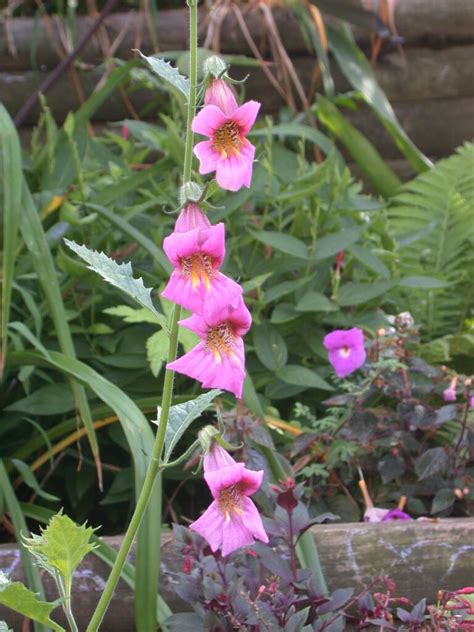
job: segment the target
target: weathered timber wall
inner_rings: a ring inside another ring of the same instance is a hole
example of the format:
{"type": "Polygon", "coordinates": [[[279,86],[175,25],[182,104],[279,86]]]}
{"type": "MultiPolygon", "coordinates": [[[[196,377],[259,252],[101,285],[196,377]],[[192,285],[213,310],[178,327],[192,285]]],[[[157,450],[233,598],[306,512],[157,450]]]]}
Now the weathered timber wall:
{"type": "MultiPolygon", "coordinates": [[[[431,0],[398,0],[396,4],[396,26],[406,41],[403,58],[397,50],[381,56],[375,68],[377,79],[391,101],[403,127],[425,154],[435,158],[450,154],[456,146],[474,137],[474,8],[471,0],[436,0],[436,11],[431,0]]],[[[0,25],[0,99],[14,116],[32,92],[37,89],[58,61],[58,50],[64,50],[64,25],[55,19],[40,22],[35,33],[33,19],[19,18],[0,25]],[[12,42],[16,51],[12,55],[12,42]]],[[[132,49],[138,47],[148,54],[152,51],[150,32],[144,13],[124,13],[107,17],[105,29],[112,44],[118,36],[119,43],[112,53],[124,59],[133,56],[132,49]]],[[[272,10],[283,42],[290,54],[304,88],[311,86],[316,60],[308,51],[295,17],[285,9],[277,8],[272,10]]],[[[180,50],[187,46],[187,14],[184,9],[159,12],[156,27],[161,50],[180,50]]],[[[398,159],[400,155],[376,118],[366,108],[348,116],[366,134],[386,159],[398,159]]],[[[56,119],[62,122],[69,110],[75,110],[80,104],[70,73],[66,73],[47,94],[48,103],[56,119]]],[[[92,65],[90,70],[76,69],[85,98],[92,93],[103,74],[103,69],[92,67],[104,58],[100,31],[90,42],[81,56],[80,61],[92,65]]],[[[263,102],[263,111],[276,113],[284,103],[260,70],[252,69],[246,88],[246,94],[263,102]]],[[[223,22],[221,40],[222,53],[250,53],[234,15],[231,11],[223,22]]],[[[269,50],[268,35],[259,10],[255,8],[245,14],[246,25],[265,57],[269,50]]],[[[116,121],[131,116],[118,91],[94,116],[95,121],[116,121]]],[[[147,106],[147,117],[152,119],[160,107],[149,110],[150,101],[158,95],[140,89],[131,95],[130,100],[139,115],[147,106]]],[[[337,66],[332,64],[336,86],[341,92],[349,87],[337,66]]],[[[77,38],[92,24],[90,18],[84,17],[77,20],[77,38]]],[[[205,37],[208,20],[205,10],[200,12],[201,43],[205,37]]],[[[356,37],[362,42],[367,41],[367,31],[355,28],[356,37]]],[[[25,125],[33,125],[39,116],[37,107],[27,120],[25,125]]],[[[247,74],[248,68],[233,67],[233,74],[238,77],[247,74]]],[[[353,7],[361,14],[361,0],[351,0],[353,7]]]]}
{"type": "MultiPolygon", "coordinates": [[[[408,597],[415,602],[424,597],[433,602],[438,589],[455,590],[472,584],[472,569],[474,565],[474,519],[448,519],[440,522],[406,522],[375,524],[351,524],[319,525],[313,528],[313,533],[319,549],[323,568],[331,590],[351,586],[360,589],[372,579],[382,574],[387,574],[396,582],[398,595],[408,597]]],[[[94,555],[89,555],[76,574],[73,602],[80,629],[84,630],[103,588],[109,570],[94,555]]],[[[130,632],[134,630],[133,599],[130,589],[121,581],[116,592],[110,608],[100,632],[130,632]]],[[[4,544],[0,549],[0,568],[12,574],[15,579],[22,578],[18,551],[4,544]]],[[[170,570],[181,568],[182,562],[181,556],[171,555],[169,544],[170,535],[163,537],[163,567],[170,570]]],[[[0,620],[5,619],[16,632],[21,629],[21,618],[0,607],[0,620]]],[[[168,591],[164,595],[173,610],[180,608],[180,604],[168,591]]],[[[106,538],[111,545],[118,546],[121,538],[106,538]]],[[[47,583],[48,597],[56,598],[51,585],[47,583]]],[[[56,619],[61,622],[59,614],[56,619]]]]}

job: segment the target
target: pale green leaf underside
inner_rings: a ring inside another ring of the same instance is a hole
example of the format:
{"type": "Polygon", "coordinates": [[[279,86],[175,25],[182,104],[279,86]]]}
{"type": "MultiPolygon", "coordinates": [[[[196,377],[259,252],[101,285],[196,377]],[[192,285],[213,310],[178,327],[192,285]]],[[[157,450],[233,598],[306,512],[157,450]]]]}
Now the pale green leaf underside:
{"type": "Polygon", "coordinates": [[[154,73],[177,89],[187,100],[189,96],[189,82],[187,78],[180,74],[180,72],[169,63],[160,57],[143,55],[138,49],[139,55],[146,61],[154,73]]]}
{"type": "Polygon", "coordinates": [[[151,289],[145,287],[142,278],[133,278],[133,271],[130,262],[119,264],[101,252],[91,250],[84,246],[69,240],[65,239],[65,243],[85,261],[90,269],[96,272],[105,280],[125,293],[142,306],[148,309],[153,313],[155,317],[161,321],[162,317],[154,306],[151,297],[151,289]]]}
{"type": "MultiPolygon", "coordinates": [[[[174,449],[184,433],[191,423],[196,419],[209,407],[212,402],[222,391],[215,389],[199,396],[195,399],[182,404],[178,404],[171,407],[165,434],[165,445],[164,462],[168,461],[174,449]]],[[[159,426],[160,421],[160,408],[158,408],[156,424],[159,426]]]]}
{"type": "Polygon", "coordinates": [[[0,604],[5,606],[39,623],[46,625],[53,630],[57,632],[64,632],[64,629],[50,619],[50,613],[57,607],[57,603],[50,603],[40,600],[36,594],[27,588],[21,582],[11,582],[4,573],[0,573],[0,604]]]}

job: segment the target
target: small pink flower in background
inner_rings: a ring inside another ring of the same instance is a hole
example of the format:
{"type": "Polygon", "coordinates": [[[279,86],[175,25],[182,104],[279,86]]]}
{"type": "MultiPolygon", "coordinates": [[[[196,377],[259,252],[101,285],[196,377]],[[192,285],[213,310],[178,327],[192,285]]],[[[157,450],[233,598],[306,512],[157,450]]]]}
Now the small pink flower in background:
{"type": "Polygon", "coordinates": [[[167,365],[167,368],[186,375],[200,382],[204,388],[221,388],[231,392],[239,399],[242,394],[243,383],[245,376],[245,367],[244,347],[242,336],[249,330],[251,323],[251,316],[242,299],[239,295],[233,304],[218,306],[215,302],[212,306],[205,303],[203,315],[194,314],[178,323],[197,334],[201,339],[198,345],[189,352],[167,365]]]}
{"type": "Polygon", "coordinates": [[[474,408],[474,396],[471,396],[470,399],[470,407],[473,408],[474,408]]]}
{"type": "MultiPolygon", "coordinates": [[[[205,304],[210,310],[215,310],[224,304],[235,304],[242,291],[241,287],[234,281],[223,274],[219,270],[225,255],[225,228],[223,222],[214,226],[194,228],[185,232],[174,232],[164,240],[163,248],[174,269],[162,296],[198,314],[202,313],[205,304]]],[[[183,220],[180,224],[192,223],[183,220]]],[[[197,221],[201,221],[198,214],[197,221]]]]}
{"type": "Polygon", "coordinates": [[[238,104],[232,87],[223,79],[212,79],[210,84],[205,93],[204,100],[204,105],[215,105],[226,115],[231,116],[234,111],[238,109],[238,104]]]}
{"type": "Polygon", "coordinates": [[[338,377],[342,378],[358,369],[364,364],[366,357],[366,353],[364,347],[364,336],[362,331],[356,327],[349,330],[336,330],[325,336],[324,341],[324,345],[328,351],[329,361],[333,366],[338,377]]]}
{"type": "Polygon", "coordinates": [[[121,133],[122,131],[122,138],[125,140],[127,140],[129,136],[130,131],[128,127],[126,126],[122,126],[121,133]]]}
{"type": "Polygon", "coordinates": [[[392,510],[375,507],[369,507],[364,513],[364,522],[383,522],[387,521],[408,520],[412,520],[411,516],[404,512],[398,508],[392,509],[392,510]]]}
{"type": "Polygon", "coordinates": [[[456,389],[458,380],[458,376],[454,376],[451,380],[450,385],[448,388],[443,391],[443,400],[446,402],[452,402],[456,401],[456,389]]]}
{"type": "Polygon", "coordinates": [[[204,477],[209,487],[214,500],[202,516],[190,525],[191,528],[205,538],[214,552],[222,548],[222,556],[227,556],[236,549],[253,544],[256,539],[267,543],[268,537],[264,530],[261,518],[255,505],[249,497],[259,489],[263,476],[263,471],[254,471],[246,469],[244,463],[238,463],[222,448],[214,442],[210,451],[204,456],[204,477]]]}
{"type": "MultiPolygon", "coordinates": [[[[192,128],[194,132],[207,136],[210,140],[200,142],[194,147],[194,151],[200,162],[199,173],[204,174],[216,171],[216,180],[221,188],[232,191],[237,191],[243,186],[250,187],[255,151],[255,147],[247,140],[246,136],[255,122],[261,104],[252,100],[228,113],[224,112],[221,108],[213,104],[206,105],[194,118],[192,128]]],[[[230,101],[227,97],[225,108],[230,108],[230,101]]]]}

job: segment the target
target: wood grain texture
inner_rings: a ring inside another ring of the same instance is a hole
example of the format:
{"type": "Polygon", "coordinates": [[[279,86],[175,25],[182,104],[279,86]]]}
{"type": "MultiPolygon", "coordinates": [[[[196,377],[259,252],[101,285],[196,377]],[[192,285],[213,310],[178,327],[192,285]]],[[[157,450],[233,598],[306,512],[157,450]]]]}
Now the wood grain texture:
{"type": "MultiPolygon", "coordinates": [[[[437,46],[459,42],[474,42],[474,12],[471,0],[436,0],[435,11],[432,0],[397,0],[395,19],[399,33],[408,46],[422,42],[437,46]]],[[[58,61],[57,49],[64,50],[66,22],[57,18],[51,19],[49,30],[45,21],[41,20],[36,27],[34,18],[16,18],[0,26],[0,69],[30,69],[33,61],[36,67],[52,68],[58,61]],[[14,43],[16,54],[12,51],[9,41],[14,43]]],[[[114,52],[115,56],[126,59],[131,57],[133,48],[141,48],[146,55],[154,51],[147,17],[144,12],[115,13],[107,18],[105,28],[112,44],[119,35],[118,44],[114,52]]],[[[185,9],[170,9],[159,12],[155,27],[160,50],[184,50],[187,46],[187,14],[185,9]]],[[[277,7],[273,9],[274,18],[284,45],[289,53],[301,55],[307,53],[307,48],[297,20],[289,10],[277,7]]],[[[251,53],[244,38],[233,13],[229,12],[222,25],[221,51],[225,53],[251,53]]],[[[265,54],[269,47],[267,29],[259,9],[255,8],[245,12],[245,21],[251,35],[265,54]]],[[[81,57],[82,61],[89,63],[99,63],[103,58],[101,35],[97,34],[90,41],[81,57]]],[[[360,43],[368,42],[368,31],[374,23],[372,15],[368,13],[364,17],[365,29],[355,28],[355,35],[360,43]]],[[[77,40],[91,26],[92,20],[86,16],[79,16],[76,20],[77,40]]],[[[204,9],[200,11],[200,41],[204,39],[208,22],[208,15],[204,9]]],[[[353,0],[357,12],[361,13],[361,0],[353,0]]],[[[326,0],[329,7],[333,0],[326,0]]]]}
{"type": "MultiPolygon", "coordinates": [[[[424,597],[433,602],[439,589],[455,590],[472,584],[472,569],[474,565],[474,519],[448,519],[438,522],[406,522],[375,524],[349,524],[317,525],[312,530],[320,551],[321,561],[330,589],[352,586],[359,588],[381,574],[387,574],[396,582],[398,595],[408,597],[415,602],[424,597]]],[[[82,631],[92,612],[94,603],[98,600],[108,573],[107,568],[94,555],[89,555],[77,571],[73,597],[73,605],[82,631]]],[[[100,632],[130,632],[134,631],[132,596],[130,589],[121,581],[100,632]]],[[[0,550],[0,569],[9,573],[16,579],[22,578],[18,551],[8,545],[1,545],[0,550]]],[[[181,569],[182,556],[171,552],[169,544],[171,538],[169,534],[163,536],[163,570],[181,569]]],[[[21,625],[21,619],[0,606],[0,620],[5,619],[17,632],[21,625]]],[[[164,595],[173,610],[182,607],[168,591],[164,595]]],[[[121,537],[106,538],[107,542],[117,547],[121,537]]],[[[51,583],[47,582],[48,597],[55,598],[51,583]]]]}

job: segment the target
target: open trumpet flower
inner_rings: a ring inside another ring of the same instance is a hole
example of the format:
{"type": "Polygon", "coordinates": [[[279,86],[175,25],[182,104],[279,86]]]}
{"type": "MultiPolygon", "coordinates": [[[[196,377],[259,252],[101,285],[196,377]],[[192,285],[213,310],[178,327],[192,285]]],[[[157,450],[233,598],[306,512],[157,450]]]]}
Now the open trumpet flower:
{"type": "Polygon", "coordinates": [[[249,330],[251,323],[251,316],[242,299],[239,295],[233,303],[221,306],[206,304],[202,315],[194,314],[190,317],[179,322],[181,326],[185,327],[196,333],[202,339],[195,348],[166,366],[170,369],[186,375],[200,382],[204,388],[221,388],[231,392],[239,399],[242,394],[243,383],[245,376],[245,364],[244,347],[242,336],[249,330]]]}
{"type": "Polygon", "coordinates": [[[214,104],[205,105],[193,120],[192,128],[194,132],[207,136],[209,140],[199,142],[193,149],[200,162],[199,170],[202,175],[216,171],[216,180],[221,188],[232,191],[237,191],[243,186],[250,188],[255,152],[255,148],[246,137],[254,123],[260,108],[260,103],[253,101],[249,101],[234,109],[229,100],[226,107],[227,113],[214,104]]]}
{"type": "Polygon", "coordinates": [[[222,555],[226,556],[235,550],[253,544],[256,539],[267,543],[268,537],[264,529],[260,515],[254,503],[249,497],[259,489],[263,476],[263,471],[253,471],[245,468],[244,463],[238,463],[221,447],[214,442],[211,448],[204,458],[204,477],[213,497],[212,503],[202,516],[190,525],[190,528],[197,532],[208,541],[212,551],[222,550],[222,555]]]}
{"type": "Polygon", "coordinates": [[[241,287],[234,281],[223,274],[219,270],[225,255],[225,228],[223,222],[214,226],[193,228],[184,232],[175,231],[164,240],[163,247],[168,258],[174,267],[169,281],[161,296],[166,298],[197,314],[201,314],[206,304],[211,310],[216,310],[223,305],[236,303],[242,291],[241,287]]]}

